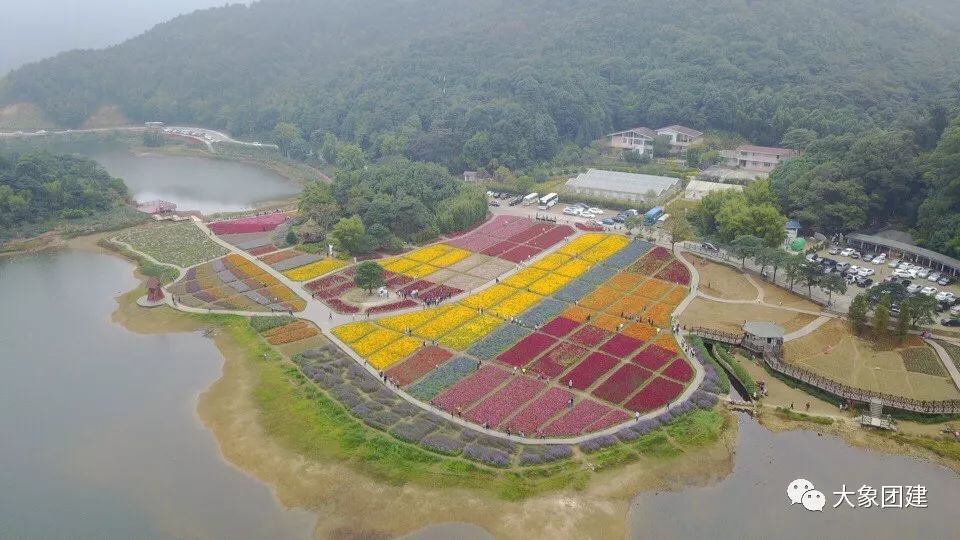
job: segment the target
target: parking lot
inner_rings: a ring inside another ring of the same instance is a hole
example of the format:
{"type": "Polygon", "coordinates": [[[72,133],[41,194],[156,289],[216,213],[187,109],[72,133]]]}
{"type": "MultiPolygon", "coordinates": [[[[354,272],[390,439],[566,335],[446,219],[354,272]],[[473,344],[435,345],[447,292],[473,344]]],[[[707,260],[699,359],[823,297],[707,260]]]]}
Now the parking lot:
{"type": "Polygon", "coordinates": [[[622,223],[613,220],[621,211],[582,205],[588,210],[595,210],[585,216],[581,214],[564,213],[564,209],[576,205],[577,201],[569,201],[562,199],[546,210],[540,210],[538,200],[525,205],[521,202],[511,205],[510,203],[518,199],[515,195],[499,198],[493,198],[488,195],[488,203],[493,214],[518,215],[533,218],[540,216],[546,216],[560,223],[573,224],[577,223],[594,224],[598,222],[609,229],[614,230],[623,229],[622,223]],[[604,223],[604,219],[609,221],[604,223]]]}
{"type": "MultiPolygon", "coordinates": [[[[945,306],[953,305],[954,312],[960,314],[957,300],[960,296],[960,285],[952,277],[948,281],[930,280],[931,275],[938,274],[920,266],[905,264],[895,259],[881,257],[880,262],[874,262],[871,253],[860,254],[851,248],[840,249],[833,247],[817,252],[818,256],[837,261],[837,268],[843,268],[849,285],[846,296],[852,297],[870,287],[891,279],[895,279],[906,285],[909,293],[913,295],[923,294],[937,298],[945,306]],[[860,278],[859,282],[850,276],[854,274],[860,278]],[[855,272],[851,272],[849,268],[855,268],[855,272]]],[[[938,326],[941,319],[953,318],[950,309],[945,309],[936,315],[938,326]]]]}

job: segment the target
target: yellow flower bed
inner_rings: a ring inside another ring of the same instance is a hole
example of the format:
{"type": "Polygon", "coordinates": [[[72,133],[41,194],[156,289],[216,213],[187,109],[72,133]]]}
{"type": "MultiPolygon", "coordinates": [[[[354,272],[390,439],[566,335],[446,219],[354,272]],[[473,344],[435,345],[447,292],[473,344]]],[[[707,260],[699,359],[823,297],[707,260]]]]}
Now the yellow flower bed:
{"type": "Polygon", "coordinates": [[[525,291],[519,291],[495,306],[491,311],[492,314],[502,317],[514,317],[519,315],[540,301],[543,298],[539,295],[525,291]]]}
{"type": "Polygon", "coordinates": [[[437,317],[414,330],[414,334],[428,340],[437,340],[454,329],[461,326],[468,321],[478,316],[478,314],[475,310],[459,305],[454,305],[441,316],[437,317]]]}
{"type": "Polygon", "coordinates": [[[401,334],[394,331],[382,328],[377,329],[350,346],[361,356],[367,357],[400,338],[401,334]]]}
{"type": "Polygon", "coordinates": [[[384,269],[396,273],[402,273],[413,268],[421,264],[416,261],[404,258],[399,258],[388,261],[383,264],[384,269]]]}
{"type": "Polygon", "coordinates": [[[452,247],[444,244],[436,244],[420,248],[403,256],[403,257],[423,263],[429,262],[449,252],[453,249],[452,247]]]}
{"type": "Polygon", "coordinates": [[[490,333],[503,323],[501,320],[488,315],[481,315],[455,329],[440,339],[440,343],[447,347],[459,351],[463,351],[490,333]]]}
{"type": "Polygon", "coordinates": [[[357,341],[375,330],[376,326],[367,322],[357,322],[336,327],[332,331],[334,335],[342,341],[349,344],[357,341]]]}
{"type": "Polygon", "coordinates": [[[419,327],[447,311],[451,306],[441,306],[411,313],[393,316],[381,319],[377,322],[382,326],[396,331],[403,332],[407,329],[413,329],[419,327]]]}
{"type": "Polygon", "coordinates": [[[431,265],[441,268],[446,268],[472,255],[471,252],[460,248],[452,247],[450,251],[447,253],[429,261],[431,265]]]}
{"type": "Polygon", "coordinates": [[[547,271],[535,268],[527,268],[519,272],[504,280],[503,283],[510,286],[518,288],[525,288],[534,282],[546,276],[547,271]]]}
{"type": "Polygon", "coordinates": [[[586,233],[576,238],[558,250],[559,253],[576,256],[594,246],[610,235],[608,235],[601,233],[586,233]]]}
{"type": "Polygon", "coordinates": [[[681,303],[688,293],[688,288],[681,286],[677,286],[668,294],[663,298],[663,302],[667,304],[672,306],[676,306],[681,303]]]}
{"type": "Polygon", "coordinates": [[[606,259],[615,253],[619,251],[629,244],[629,240],[625,237],[621,236],[609,236],[597,245],[586,252],[580,255],[580,258],[593,262],[599,262],[606,259]]]}
{"type": "Polygon", "coordinates": [[[401,272],[403,274],[409,277],[416,278],[421,278],[429,275],[437,271],[438,268],[429,264],[422,264],[412,269],[401,272]]]}
{"type": "Polygon", "coordinates": [[[534,264],[533,267],[544,270],[554,270],[570,260],[572,256],[562,253],[554,253],[545,257],[534,264]]]}
{"type": "Polygon", "coordinates": [[[546,296],[554,293],[569,283],[574,278],[558,274],[552,274],[539,280],[528,287],[531,292],[546,296]]]}
{"type": "Polygon", "coordinates": [[[554,273],[572,278],[578,277],[586,272],[591,268],[591,264],[582,260],[574,259],[557,268],[554,273]]]}
{"type": "Polygon", "coordinates": [[[383,370],[388,368],[409,356],[422,346],[422,341],[414,338],[404,336],[370,356],[368,360],[373,367],[379,370],[383,370]]]}
{"type": "Polygon", "coordinates": [[[674,307],[666,304],[658,303],[648,309],[643,317],[648,319],[656,326],[663,328],[669,327],[670,323],[670,317],[674,307]]]}
{"type": "Polygon", "coordinates": [[[492,307],[516,291],[516,289],[503,284],[499,284],[476,294],[472,295],[461,301],[461,304],[474,309],[487,309],[492,307]]]}
{"type": "Polygon", "coordinates": [[[283,272],[284,275],[294,281],[307,281],[328,273],[344,266],[345,262],[335,259],[325,259],[283,272]]]}

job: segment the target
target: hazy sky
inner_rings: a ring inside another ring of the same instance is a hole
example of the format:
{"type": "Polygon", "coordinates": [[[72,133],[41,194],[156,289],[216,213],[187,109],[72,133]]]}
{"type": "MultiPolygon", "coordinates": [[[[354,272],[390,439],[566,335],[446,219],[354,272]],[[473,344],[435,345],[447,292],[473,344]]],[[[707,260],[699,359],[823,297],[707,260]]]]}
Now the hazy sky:
{"type": "Polygon", "coordinates": [[[25,63],[42,59],[66,50],[81,48],[99,48],[114,44],[139,34],[158,23],[168,20],[179,14],[186,13],[199,9],[233,3],[250,3],[243,0],[3,0],[0,12],[0,76],[25,63]]]}

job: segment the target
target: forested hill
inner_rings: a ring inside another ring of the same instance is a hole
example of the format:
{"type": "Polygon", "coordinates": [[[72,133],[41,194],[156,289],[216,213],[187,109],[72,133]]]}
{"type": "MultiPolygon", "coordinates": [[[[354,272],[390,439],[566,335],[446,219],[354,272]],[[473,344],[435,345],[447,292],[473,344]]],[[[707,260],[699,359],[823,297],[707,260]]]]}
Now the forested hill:
{"type": "Polygon", "coordinates": [[[654,0],[265,0],[252,5],[210,9],[174,19],[120,45],[105,50],[71,52],[12,72],[0,84],[0,103],[34,102],[62,125],[75,127],[102,105],[119,104],[131,119],[190,123],[222,128],[238,136],[269,133],[279,122],[291,122],[301,130],[305,149],[316,148],[324,131],[358,142],[376,157],[386,140],[392,148],[400,144],[408,157],[464,166],[493,155],[512,168],[552,156],[564,142],[585,143],[614,128],[675,123],[736,132],[759,144],[776,144],[790,128],[810,128],[822,136],[899,123],[909,127],[924,117],[927,106],[960,78],[960,34],[950,27],[960,19],[960,3],[950,0],[691,0],[677,3],[654,0]],[[479,133],[484,137],[462,152],[469,139],[479,133]]]}

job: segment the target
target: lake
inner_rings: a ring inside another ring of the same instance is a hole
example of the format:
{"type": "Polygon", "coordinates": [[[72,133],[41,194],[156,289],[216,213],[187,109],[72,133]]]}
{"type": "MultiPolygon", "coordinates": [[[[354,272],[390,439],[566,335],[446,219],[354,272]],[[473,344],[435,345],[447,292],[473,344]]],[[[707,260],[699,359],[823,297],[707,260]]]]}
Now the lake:
{"type": "Polygon", "coordinates": [[[82,152],[103,165],[111,175],[123,178],[134,199],[142,202],[159,199],[175,203],[181,211],[197,210],[205,214],[220,212],[231,212],[253,209],[258,203],[287,199],[297,195],[302,189],[300,185],[267,169],[245,163],[197,157],[171,156],[156,154],[133,154],[123,149],[113,149],[95,147],[82,152]]]}
{"type": "Polygon", "coordinates": [[[211,340],[198,334],[137,335],[110,321],[116,306],[115,297],[137,286],[130,264],[111,255],[67,250],[0,260],[0,351],[0,434],[0,538],[117,538],[308,538],[316,519],[309,513],[284,509],[267,486],[225,462],[211,433],[200,422],[196,415],[197,395],[219,377],[223,358],[211,340]]]}

